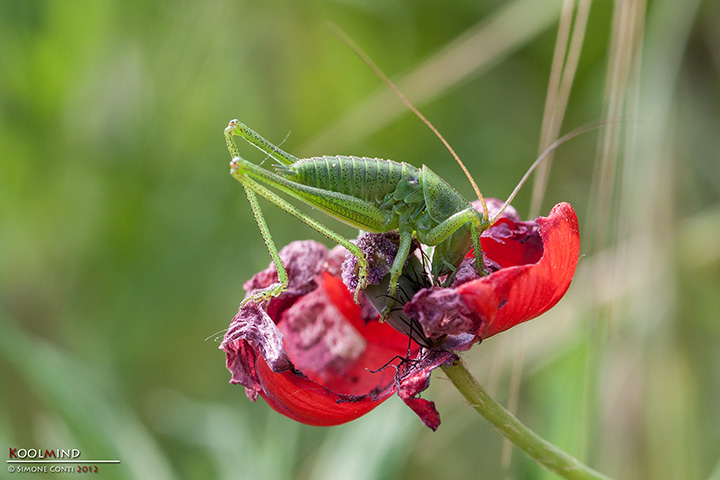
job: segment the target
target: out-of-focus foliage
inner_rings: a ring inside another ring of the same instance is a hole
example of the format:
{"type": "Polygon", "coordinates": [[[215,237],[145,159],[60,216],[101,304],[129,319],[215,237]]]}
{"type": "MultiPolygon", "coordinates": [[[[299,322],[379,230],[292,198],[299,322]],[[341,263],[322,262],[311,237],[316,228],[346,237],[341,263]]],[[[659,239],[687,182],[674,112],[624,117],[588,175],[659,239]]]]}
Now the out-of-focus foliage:
{"type": "MultiPolygon", "coordinates": [[[[429,166],[471,198],[472,188],[440,142],[392,96],[383,97],[381,82],[326,28],[329,21],[346,31],[391,78],[407,78],[406,91],[462,156],[486,196],[506,197],[536,155],[561,4],[559,0],[500,2],[291,1],[124,2],[109,0],[8,1],[0,2],[0,376],[0,438],[5,447],[80,448],[84,458],[119,458],[122,464],[102,466],[102,478],[545,478],[551,477],[515,450],[509,465],[501,460],[502,438],[462,403],[459,394],[438,376],[425,396],[436,401],[444,422],[436,434],[424,429],[410,411],[393,399],[352,424],[326,429],[301,426],[271,411],[263,401],[248,402],[241,387],[232,386],[213,335],[226,327],[243,295],[242,283],[270,262],[240,185],[228,175],[229,157],[221,134],[230,118],[240,119],[289,151],[302,155],[342,153],[382,157],[429,166]],[[445,64],[431,61],[443,49],[486,27],[492,31],[445,64]]],[[[476,375],[502,399],[507,398],[513,365],[523,365],[518,416],[542,435],[611,476],[641,478],[720,478],[720,361],[720,273],[720,4],[711,0],[684,2],[655,0],[647,4],[641,70],[629,88],[630,107],[623,111],[624,151],[611,174],[612,196],[597,205],[598,133],[586,134],[558,150],[541,211],[562,200],[574,204],[582,225],[585,256],[567,298],[545,316],[474,349],[467,359],[476,375]],[[608,211],[608,228],[589,226],[608,211]]],[[[622,3],[595,1],[562,131],[599,119],[603,114],[613,26],[622,3]]],[[[318,235],[265,202],[265,215],[278,245],[318,235]]],[[[514,204],[526,214],[531,188],[528,183],[514,204]]],[[[251,146],[240,145],[247,159],[264,160],[251,146]]],[[[327,218],[327,223],[352,239],[354,231],[327,218]]]]}

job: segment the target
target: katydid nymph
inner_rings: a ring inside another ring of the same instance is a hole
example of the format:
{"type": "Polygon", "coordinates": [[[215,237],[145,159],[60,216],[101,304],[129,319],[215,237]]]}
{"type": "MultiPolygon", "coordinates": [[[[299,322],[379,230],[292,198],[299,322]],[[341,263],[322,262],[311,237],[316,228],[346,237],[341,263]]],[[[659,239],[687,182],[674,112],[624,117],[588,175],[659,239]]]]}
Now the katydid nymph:
{"type": "Polygon", "coordinates": [[[431,267],[431,273],[436,283],[444,276],[446,284],[451,282],[456,270],[472,247],[474,251],[475,267],[480,275],[486,275],[479,236],[492,224],[487,214],[476,210],[444,180],[426,166],[418,168],[408,164],[382,159],[351,156],[327,156],[299,159],[277,147],[237,120],[232,120],[225,130],[226,142],[231,155],[231,175],[244,186],[254,215],[277,270],[280,282],[243,300],[265,300],[278,295],[287,288],[288,278],[257,201],[259,195],[344,247],[358,259],[359,281],[353,297],[356,302],[360,291],[366,286],[368,264],[364,254],[351,242],[301,211],[266,187],[283,192],[312,206],[345,223],[373,233],[397,231],[399,235],[398,253],[391,267],[387,304],[381,313],[384,317],[391,310],[399,279],[415,238],[424,245],[434,246],[431,267]],[[275,171],[265,169],[240,157],[232,136],[240,136],[276,162],[275,171]]]}

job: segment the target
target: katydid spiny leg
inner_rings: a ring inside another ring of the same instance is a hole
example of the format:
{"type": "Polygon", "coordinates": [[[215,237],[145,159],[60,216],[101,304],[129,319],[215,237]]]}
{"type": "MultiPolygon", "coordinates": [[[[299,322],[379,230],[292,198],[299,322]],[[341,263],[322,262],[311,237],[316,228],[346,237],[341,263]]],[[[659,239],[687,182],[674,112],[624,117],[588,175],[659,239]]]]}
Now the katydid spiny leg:
{"type": "Polygon", "coordinates": [[[240,136],[267,155],[284,165],[290,165],[299,159],[271,143],[249,127],[235,119],[229,122],[229,124],[225,131],[226,142],[233,158],[240,156],[231,138],[234,135],[240,136]]]}
{"type": "Polygon", "coordinates": [[[243,300],[240,305],[242,306],[251,301],[265,301],[280,294],[287,289],[289,281],[287,273],[279,256],[279,253],[273,241],[258,202],[257,197],[253,190],[246,187],[245,190],[252,211],[274,264],[276,268],[278,279],[278,283],[254,293],[243,300]]]}
{"type": "MultiPolygon", "coordinates": [[[[358,302],[359,292],[366,287],[368,274],[368,263],[364,253],[354,244],[337,233],[307,215],[279,196],[245,175],[244,165],[248,162],[240,157],[235,157],[231,162],[231,173],[246,189],[266,199],[296,218],[325,236],[334,242],[344,247],[358,259],[358,275],[359,279],[357,287],[354,293],[354,302],[358,302]]],[[[256,207],[253,207],[253,212],[258,212],[256,219],[279,274],[280,270],[284,271],[276,248],[265,223],[264,218],[256,202],[256,207]],[[262,225],[260,219],[262,217],[262,225]]],[[[282,290],[275,292],[279,294],[282,290]]]]}
{"type": "MultiPolygon", "coordinates": [[[[484,276],[488,273],[485,268],[480,241],[480,235],[491,226],[484,214],[470,207],[454,214],[444,220],[428,231],[418,235],[419,240],[423,243],[430,245],[438,245],[464,225],[470,223],[470,234],[473,244],[476,269],[479,274],[484,276]]],[[[451,281],[457,266],[448,264],[449,269],[454,273],[449,279],[451,281]]]]}

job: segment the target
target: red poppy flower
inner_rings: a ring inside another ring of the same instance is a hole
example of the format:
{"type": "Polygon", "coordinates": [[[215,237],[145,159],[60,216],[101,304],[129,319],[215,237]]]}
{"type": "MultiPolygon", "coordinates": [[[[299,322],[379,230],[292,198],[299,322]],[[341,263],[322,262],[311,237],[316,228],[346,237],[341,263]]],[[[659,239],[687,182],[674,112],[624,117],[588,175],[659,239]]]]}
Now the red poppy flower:
{"type": "MultiPolygon", "coordinates": [[[[352,295],[339,278],[344,250],[338,247],[330,251],[322,245],[311,241],[293,242],[279,253],[290,278],[289,290],[263,304],[248,302],[233,319],[220,347],[226,352],[226,365],[232,374],[231,383],[244,385],[251,401],[261,396],[277,411],[300,422],[313,425],[335,425],[350,421],[366,413],[396,393],[419,415],[423,423],[434,430],[440,425],[439,416],[432,402],[418,397],[428,386],[432,370],[457,358],[455,351],[467,349],[474,343],[541,314],[557,303],[569,286],[578,259],[579,241],[577,219],[570,204],[558,204],[548,217],[522,223],[512,209],[482,236],[482,244],[490,276],[475,278],[471,252],[467,264],[460,267],[450,288],[423,288],[422,282],[412,283],[403,309],[397,311],[411,328],[402,331],[429,348],[422,348],[386,323],[379,323],[377,315],[367,301],[358,306],[353,303],[352,295]],[[400,359],[399,364],[384,368],[395,359],[400,359]]],[[[267,287],[278,280],[272,266],[253,277],[245,286],[248,292],[267,287]]],[[[388,242],[382,239],[372,239],[364,242],[367,249],[382,249],[388,242]]],[[[380,269],[373,273],[380,280],[385,273],[380,269]]],[[[388,263],[386,259],[379,262],[384,269],[388,263]]]]}

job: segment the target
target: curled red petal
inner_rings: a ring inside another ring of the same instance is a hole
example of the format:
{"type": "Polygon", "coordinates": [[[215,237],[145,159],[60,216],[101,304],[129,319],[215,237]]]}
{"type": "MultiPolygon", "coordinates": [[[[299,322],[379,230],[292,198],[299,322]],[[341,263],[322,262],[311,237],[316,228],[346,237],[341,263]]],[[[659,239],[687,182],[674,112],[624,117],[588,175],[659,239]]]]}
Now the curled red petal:
{"type": "Polygon", "coordinates": [[[231,383],[245,385],[248,398],[255,401],[261,388],[254,364],[259,353],[271,366],[275,372],[282,372],[292,368],[292,364],[283,348],[283,339],[282,335],[272,320],[263,309],[253,303],[249,303],[239,310],[230,325],[220,346],[226,353],[226,366],[232,373],[231,383]]]}
{"type": "Polygon", "coordinates": [[[481,243],[484,254],[501,268],[535,263],[539,261],[543,253],[543,245],[541,237],[537,233],[538,226],[536,222],[516,222],[506,218],[500,218],[490,229],[485,232],[481,238],[481,243]]]}
{"type": "Polygon", "coordinates": [[[272,371],[265,361],[260,357],[256,363],[256,369],[261,385],[260,394],[273,409],[290,418],[305,424],[320,426],[328,426],[342,424],[355,419],[367,413],[385,400],[396,391],[392,384],[385,389],[363,395],[345,395],[337,393],[310,379],[306,376],[299,372],[288,371],[279,374],[272,371]]]}
{"type": "Polygon", "coordinates": [[[440,424],[440,417],[434,402],[423,399],[418,396],[429,387],[431,373],[434,369],[458,360],[457,355],[445,350],[423,350],[417,359],[410,360],[399,367],[398,376],[398,394],[406,404],[417,414],[424,425],[436,431],[440,424]]]}
{"type": "Polygon", "coordinates": [[[384,324],[377,322],[366,324],[360,317],[360,308],[353,303],[352,296],[340,279],[324,274],[319,281],[321,288],[303,297],[290,309],[285,312],[278,325],[284,336],[285,347],[296,368],[312,380],[338,393],[349,395],[361,395],[371,393],[392,383],[394,379],[393,370],[387,369],[372,373],[397,356],[407,355],[408,338],[384,324]]]}
{"type": "Polygon", "coordinates": [[[506,267],[490,275],[464,284],[458,287],[458,291],[469,308],[481,317],[482,321],[478,337],[487,338],[520,323],[536,317],[553,307],[567,291],[573,277],[579,256],[579,231],[577,217],[572,207],[566,203],[560,203],[553,208],[548,217],[541,217],[537,219],[543,246],[542,257],[535,263],[506,267]]]}
{"type": "MultiPolygon", "coordinates": [[[[354,303],[352,296],[343,282],[337,278],[325,273],[323,277],[323,287],[335,305],[354,327],[368,340],[369,344],[395,352],[394,355],[406,354],[409,343],[407,336],[378,321],[368,322],[364,320],[363,308],[354,303]]],[[[379,318],[379,314],[375,313],[375,319],[379,318]]]]}

